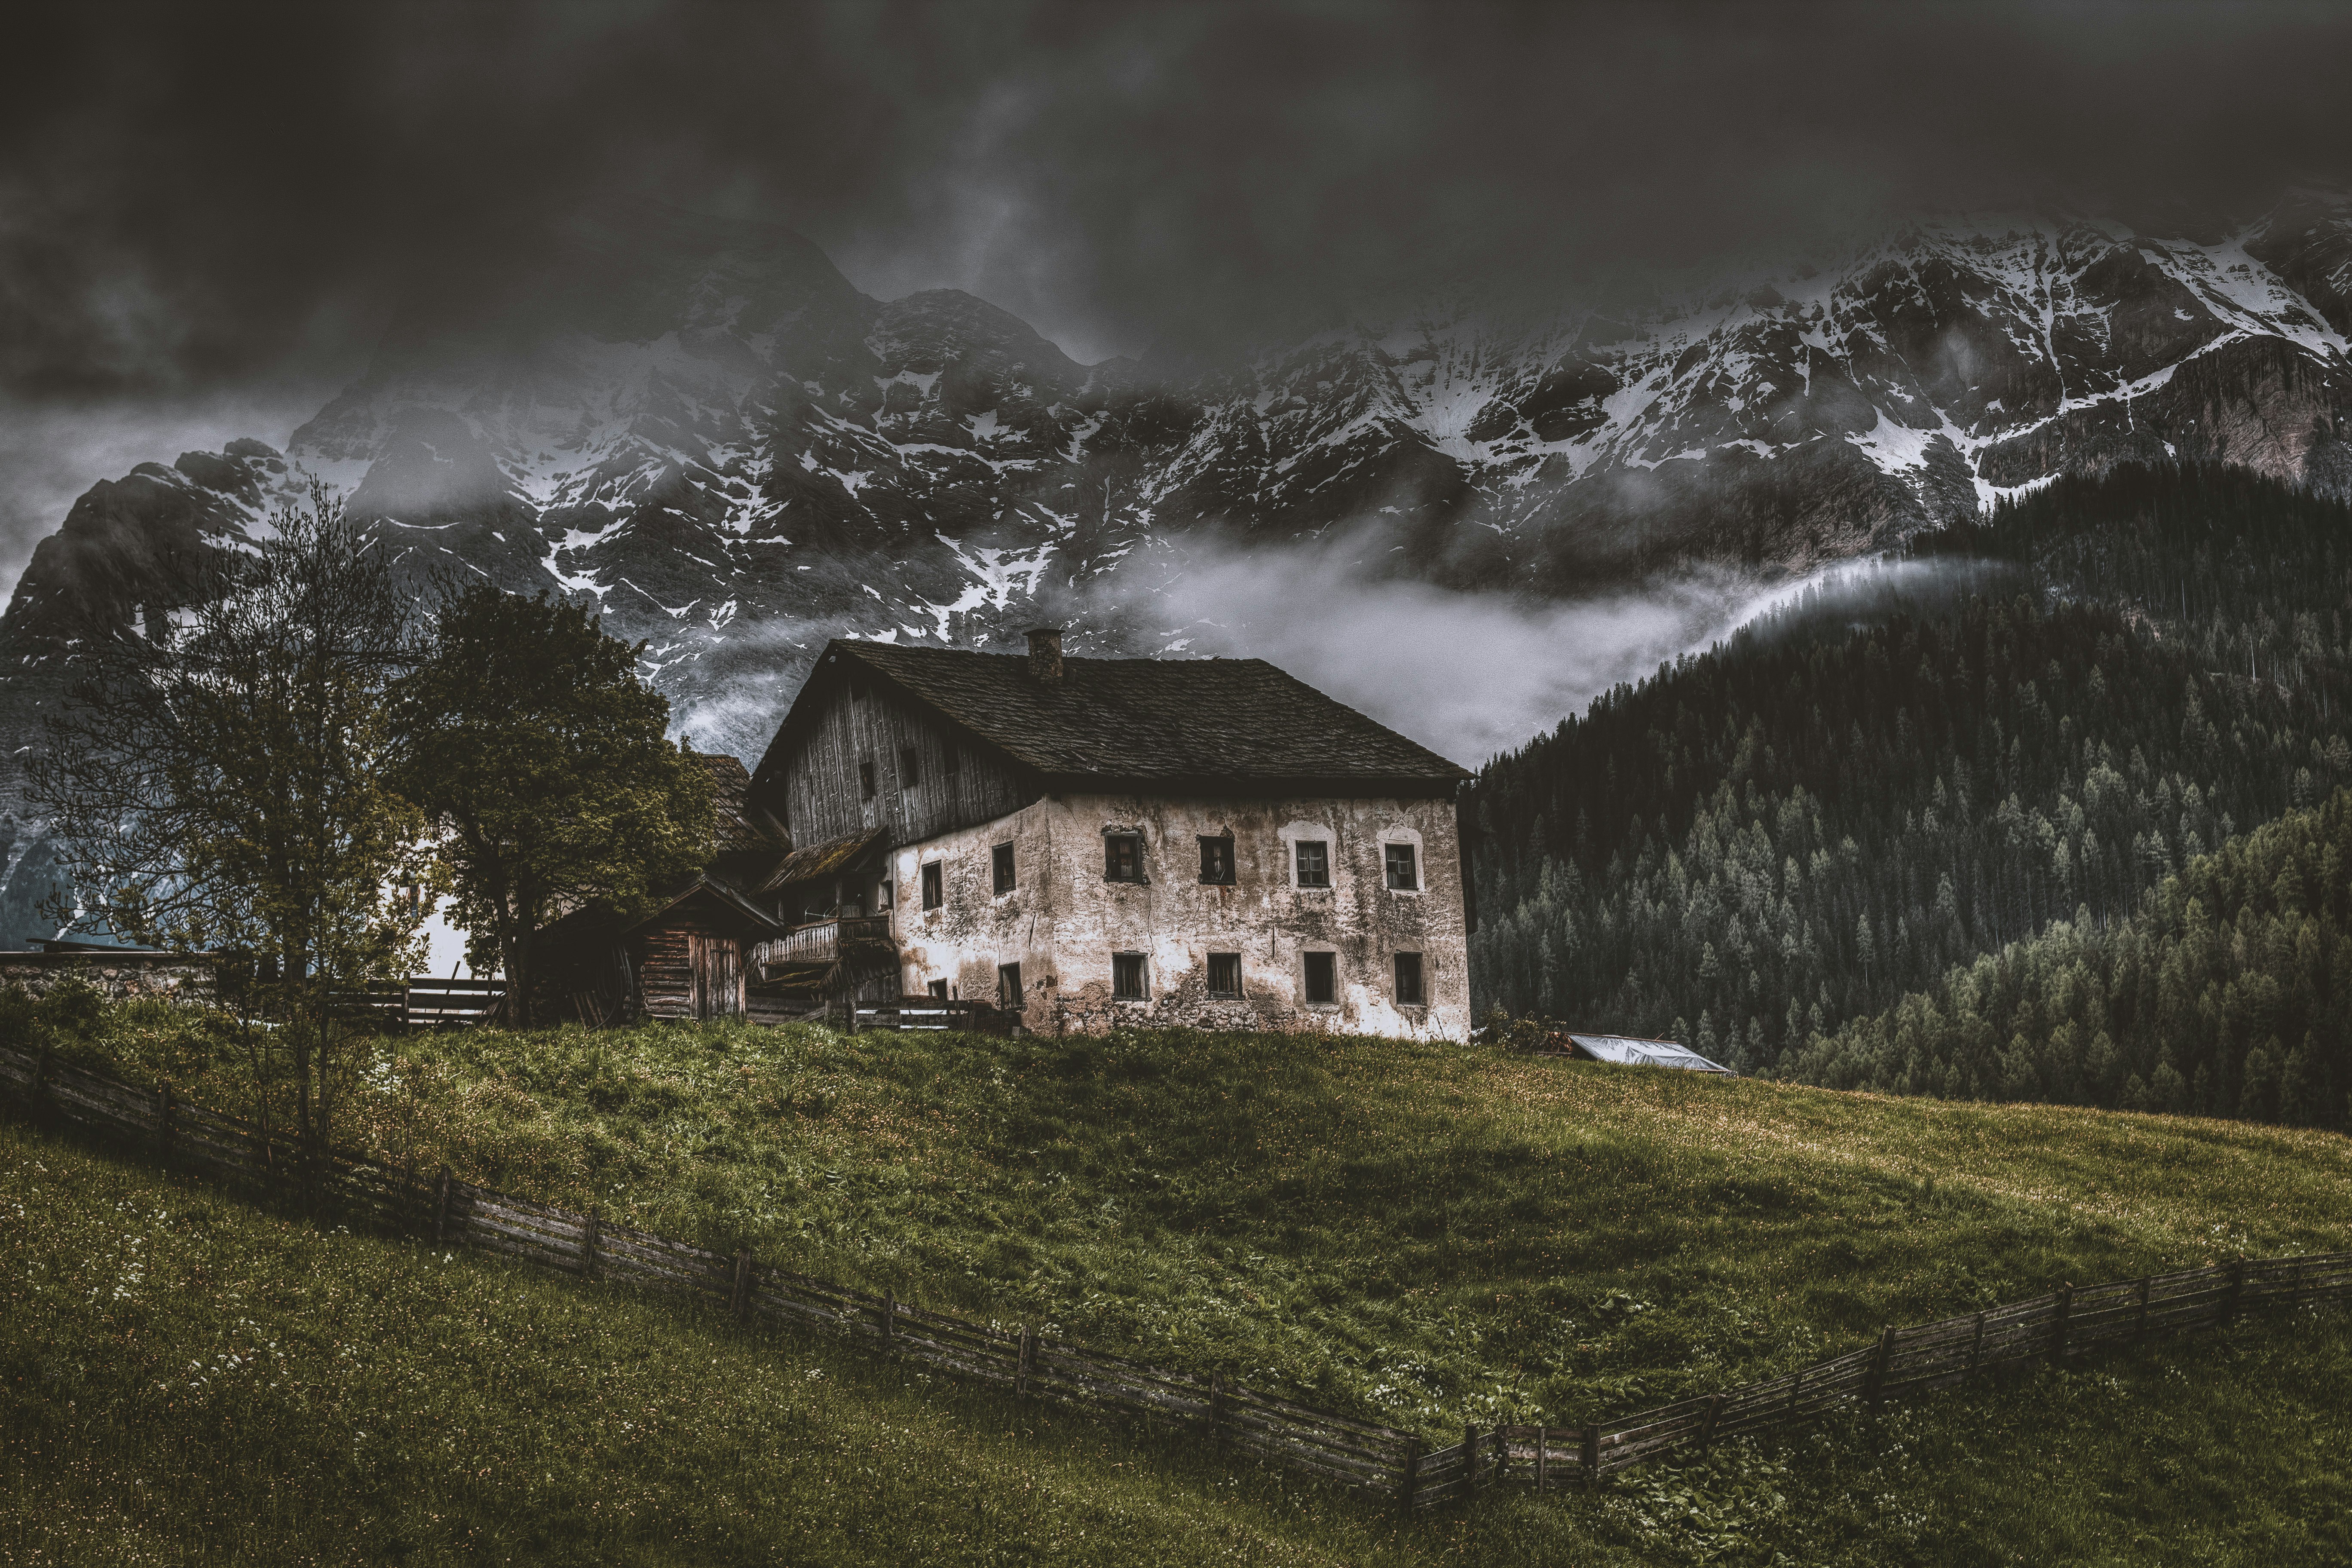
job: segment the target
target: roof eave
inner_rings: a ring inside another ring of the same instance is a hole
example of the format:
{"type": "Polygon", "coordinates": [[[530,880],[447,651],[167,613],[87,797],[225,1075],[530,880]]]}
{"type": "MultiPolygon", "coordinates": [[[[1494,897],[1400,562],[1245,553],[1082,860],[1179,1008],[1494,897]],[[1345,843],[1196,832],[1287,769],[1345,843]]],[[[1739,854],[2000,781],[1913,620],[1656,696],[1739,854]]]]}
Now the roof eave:
{"type": "Polygon", "coordinates": [[[1100,793],[1160,796],[1370,798],[1452,799],[1462,778],[1470,775],[1258,775],[1223,773],[1144,775],[1112,773],[1062,773],[1042,774],[1043,784],[1049,794],[1100,793]]]}

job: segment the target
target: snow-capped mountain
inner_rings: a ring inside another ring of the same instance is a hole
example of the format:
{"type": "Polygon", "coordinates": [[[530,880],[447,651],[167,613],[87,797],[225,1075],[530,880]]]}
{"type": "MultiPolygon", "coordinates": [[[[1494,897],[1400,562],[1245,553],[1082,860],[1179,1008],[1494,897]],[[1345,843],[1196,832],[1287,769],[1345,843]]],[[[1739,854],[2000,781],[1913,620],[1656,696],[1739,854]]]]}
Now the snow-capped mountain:
{"type": "MultiPolygon", "coordinates": [[[[1536,320],[1453,306],[1365,321],[1218,364],[1076,363],[1012,314],[951,289],[881,303],[858,293],[817,249],[786,230],[632,205],[550,236],[530,275],[477,289],[461,277],[423,280],[363,375],[276,452],[253,440],[139,468],[87,493],[37,552],[0,624],[0,726],[16,752],[86,616],[120,626],[172,597],[190,562],[262,530],[271,508],[319,475],[411,562],[595,601],[616,634],[646,640],[646,666],[699,744],[754,755],[821,642],[835,634],[987,642],[1045,617],[1080,627],[1080,643],[1159,651],[1183,640],[1150,615],[1151,588],[1203,539],[1224,551],[1361,525],[1384,530],[1380,571],[1545,596],[1577,595],[1701,563],[1779,575],[1875,548],[2062,472],[2148,457],[2231,460],[2341,493],[2352,489],[2352,196],[2301,193],[2251,226],[2170,236],[2052,217],[1915,224],[1830,256],[1605,311],[1566,305],[1536,320]]],[[[0,822],[14,874],[28,838],[0,822]]]]}

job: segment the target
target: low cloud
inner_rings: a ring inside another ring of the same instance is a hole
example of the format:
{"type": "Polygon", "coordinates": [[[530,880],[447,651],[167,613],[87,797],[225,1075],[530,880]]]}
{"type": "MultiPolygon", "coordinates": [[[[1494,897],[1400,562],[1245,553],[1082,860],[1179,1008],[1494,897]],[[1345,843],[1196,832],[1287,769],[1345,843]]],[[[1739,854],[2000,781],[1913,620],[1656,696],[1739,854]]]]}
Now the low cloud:
{"type": "Polygon", "coordinates": [[[1125,590],[1117,612],[1161,630],[1161,648],[1183,654],[1261,658],[1470,768],[1550,730],[1620,682],[1636,681],[1682,655],[1704,650],[1761,615],[1844,586],[1885,590],[1924,585],[1942,569],[1925,563],[1848,563],[1773,584],[1726,570],[1698,570],[1629,591],[1578,601],[1532,604],[1503,592],[1471,592],[1370,575],[1362,563],[1383,553],[1360,535],[1273,551],[1213,548],[1194,553],[1147,595],[1125,590]]]}
{"type": "Polygon", "coordinates": [[[120,479],[140,462],[171,463],[186,450],[217,451],[229,440],[248,436],[282,448],[295,427],[316,413],[331,389],[323,384],[303,383],[231,395],[217,394],[184,401],[44,405],[0,402],[0,470],[8,479],[0,491],[0,605],[11,596],[37,542],[58,530],[77,499],[100,481],[120,479]]]}

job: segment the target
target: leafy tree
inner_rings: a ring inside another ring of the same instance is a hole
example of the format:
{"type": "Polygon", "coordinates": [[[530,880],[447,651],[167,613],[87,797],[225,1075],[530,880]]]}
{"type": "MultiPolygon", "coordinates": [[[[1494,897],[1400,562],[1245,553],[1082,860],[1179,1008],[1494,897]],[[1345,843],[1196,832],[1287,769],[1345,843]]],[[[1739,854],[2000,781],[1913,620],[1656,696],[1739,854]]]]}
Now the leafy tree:
{"type": "Polygon", "coordinates": [[[254,552],[221,552],[202,566],[187,605],[150,607],[142,624],[127,629],[92,623],[78,641],[74,685],[45,726],[45,749],[28,769],[33,796],[48,810],[70,892],[51,900],[58,919],[108,929],[137,941],[250,954],[257,962],[257,1000],[282,1026],[254,1036],[258,1051],[289,1058],[296,1128],[308,1150],[323,1142],[354,1032],[331,1016],[333,987],[407,973],[422,951],[415,916],[386,896],[388,885],[414,877],[424,818],[387,784],[392,743],[384,691],[413,658],[412,612],[381,552],[315,482],[305,505],[284,506],[254,552]]]}
{"type": "Polygon", "coordinates": [[[587,611],[543,596],[528,600],[479,584],[444,600],[436,615],[428,657],[398,687],[399,786],[425,811],[438,835],[437,859],[454,892],[455,921],[471,931],[475,966],[502,965],[517,1025],[531,1022],[533,938],[544,924],[572,909],[593,903],[625,913],[647,908],[663,885],[705,864],[714,837],[709,773],[665,737],[668,703],[635,676],[636,647],[606,637],[587,611]]]}

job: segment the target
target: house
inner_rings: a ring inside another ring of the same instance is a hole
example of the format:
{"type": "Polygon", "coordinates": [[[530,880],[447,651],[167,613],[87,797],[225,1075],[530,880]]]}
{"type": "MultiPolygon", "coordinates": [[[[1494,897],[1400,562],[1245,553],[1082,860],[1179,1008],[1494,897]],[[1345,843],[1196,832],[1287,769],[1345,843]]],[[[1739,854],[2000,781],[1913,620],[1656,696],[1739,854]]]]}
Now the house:
{"type": "Polygon", "coordinates": [[[1454,800],[1465,771],[1260,659],[1164,660],[1065,658],[1058,631],[1034,632],[1025,656],[840,640],[828,644],[749,782],[747,812],[782,824],[796,847],[748,895],[794,930],[755,952],[757,980],[872,997],[915,994],[995,1004],[1037,1032],[1097,1031],[1121,1025],[1326,1030],[1465,1039],[1470,1026],[1465,942],[1471,920],[1454,800]]]}

